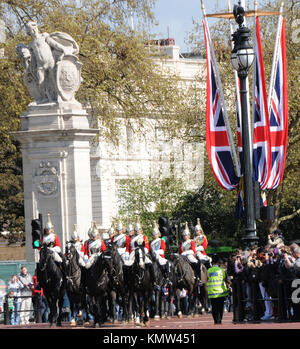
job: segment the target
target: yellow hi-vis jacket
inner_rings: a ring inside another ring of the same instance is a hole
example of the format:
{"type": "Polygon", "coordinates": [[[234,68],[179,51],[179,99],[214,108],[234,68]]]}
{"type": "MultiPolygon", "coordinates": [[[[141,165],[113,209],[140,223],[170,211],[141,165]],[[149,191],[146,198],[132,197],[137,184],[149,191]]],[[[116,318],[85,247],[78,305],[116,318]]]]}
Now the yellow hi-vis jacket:
{"type": "Polygon", "coordinates": [[[207,287],[208,294],[208,298],[213,298],[224,297],[228,295],[228,292],[227,287],[225,281],[225,270],[217,266],[212,266],[214,267],[209,268],[207,272],[208,276],[207,287]]]}

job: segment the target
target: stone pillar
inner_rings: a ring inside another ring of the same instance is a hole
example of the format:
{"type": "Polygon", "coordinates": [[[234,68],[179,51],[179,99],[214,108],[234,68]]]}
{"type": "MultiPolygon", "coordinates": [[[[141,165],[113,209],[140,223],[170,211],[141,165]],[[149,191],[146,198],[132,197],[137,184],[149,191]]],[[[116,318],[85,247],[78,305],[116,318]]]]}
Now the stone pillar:
{"type": "Polygon", "coordinates": [[[75,224],[82,239],[86,239],[88,230],[93,219],[92,214],[92,204],[90,158],[90,141],[97,135],[97,130],[89,128],[87,111],[77,102],[59,102],[29,106],[28,111],[21,116],[21,130],[14,133],[15,138],[22,143],[24,190],[25,220],[27,261],[33,261],[37,259],[37,253],[32,249],[31,240],[31,220],[38,217],[38,213],[42,214],[44,226],[47,219],[47,213],[51,213],[51,218],[55,231],[61,242],[64,251],[65,242],[69,239],[75,224]]]}

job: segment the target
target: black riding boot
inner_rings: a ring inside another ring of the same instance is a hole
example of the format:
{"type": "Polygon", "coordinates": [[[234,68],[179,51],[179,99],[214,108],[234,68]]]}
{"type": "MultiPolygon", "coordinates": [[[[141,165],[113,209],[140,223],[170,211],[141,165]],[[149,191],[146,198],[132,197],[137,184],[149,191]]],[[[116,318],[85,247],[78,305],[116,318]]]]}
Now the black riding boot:
{"type": "Polygon", "coordinates": [[[193,263],[191,264],[194,271],[195,277],[196,279],[197,277],[200,281],[201,283],[201,276],[200,267],[199,263],[193,263]]]}
{"type": "Polygon", "coordinates": [[[154,271],[154,268],[152,263],[148,263],[147,266],[148,266],[151,280],[155,288],[157,286],[156,283],[156,279],[154,271]]]}
{"type": "Polygon", "coordinates": [[[170,274],[169,266],[169,262],[165,263],[167,264],[161,266],[163,276],[167,284],[171,284],[171,282],[169,278],[170,274]]]}
{"type": "Polygon", "coordinates": [[[60,264],[60,268],[62,272],[65,279],[67,279],[68,275],[68,271],[65,257],[60,253],[59,252],[59,256],[62,258],[62,262],[60,264]]]}

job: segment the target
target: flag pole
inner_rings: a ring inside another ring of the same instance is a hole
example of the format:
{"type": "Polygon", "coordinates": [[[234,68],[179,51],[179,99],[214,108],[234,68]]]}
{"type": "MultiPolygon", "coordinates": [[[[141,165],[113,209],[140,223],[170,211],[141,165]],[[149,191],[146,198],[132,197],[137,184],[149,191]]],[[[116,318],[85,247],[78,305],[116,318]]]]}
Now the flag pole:
{"type": "Polygon", "coordinates": [[[254,0],[254,42],[254,53],[255,51],[253,66],[253,75],[252,94],[252,131],[254,128],[255,110],[255,97],[256,79],[256,60],[257,56],[256,51],[257,46],[256,43],[257,38],[256,31],[256,19],[257,7],[258,3],[257,0],[254,0]]]}
{"type": "MultiPolygon", "coordinates": [[[[239,120],[240,130],[241,133],[241,127],[242,123],[241,118],[241,102],[240,95],[239,82],[238,73],[235,69],[234,72],[235,80],[235,84],[237,103],[237,116],[239,120]]],[[[231,6],[231,0],[227,0],[228,4],[228,11],[230,12],[232,11],[231,6]]],[[[230,30],[232,36],[233,33],[233,27],[229,17],[230,30]]],[[[232,40],[231,41],[231,45],[232,49],[234,48],[234,44],[232,40]]],[[[239,177],[241,176],[241,172],[239,171],[239,177]]],[[[241,171],[241,163],[240,165],[240,169],[241,171]]]]}
{"type": "Polygon", "coordinates": [[[276,38],[274,50],[272,66],[270,82],[269,89],[268,100],[268,104],[269,114],[271,114],[271,109],[272,93],[274,86],[277,67],[278,58],[279,50],[279,44],[281,32],[283,7],[284,7],[284,2],[281,2],[280,13],[278,20],[278,22],[276,38]]]}
{"type": "Polygon", "coordinates": [[[238,177],[240,177],[240,167],[237,159],[237,155],[235,149],[231,130],[228,116],[224,97],[220,78],[219,73],[217,66],[216,59],[212,44],[208,25],[205,8],[203,0],[201,0],[201,5],[205,23],[205,25],[207,29],[207,36],[211,51],[211,54],[217,78],[218,86],[221,99],[221,101],[224,111],[226,128],[228,133],[231,151],[233,154],[237,176],[238,177]]]}

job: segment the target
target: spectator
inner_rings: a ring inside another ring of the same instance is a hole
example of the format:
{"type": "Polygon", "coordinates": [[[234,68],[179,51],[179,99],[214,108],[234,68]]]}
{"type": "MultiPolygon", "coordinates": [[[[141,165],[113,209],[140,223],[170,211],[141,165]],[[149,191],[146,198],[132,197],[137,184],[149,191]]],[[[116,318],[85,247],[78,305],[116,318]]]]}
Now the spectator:
{"type": "Polygon", "coordinates": [[[283,244],[284,243],[282,238],[282,234],[280,229],[276,229],[276,230],[272,232],[272,233],[268,235],[268,245],[272,246],[270,247],[275,247],[279,244],[283,244]]]}
{"type": "Polygon", "coordinates": [[[14,308],[11,317],[11,322],[9,322],[13,325],[18,325],[20,321],[20,317],[21,291],[23,285],[19,280],[17,275],[13,275],[8,283],[8,293],[13,292],[14,301],[13,304],[14,304],[14,308]]]}
{"type": "Polygon", "coordinates": [[[43,307],[44,307],[42,298],[43,296],[43,289],[39,286],[36,275],[34,275],[32,279],[33,279],[33,285],[34,285],[32,289],[32,300],[34,311],[34,319],[35,323],[41,323],[42,321],[42,313],[43,307]]]}
{"type": "MultiPolygon", "coordinates": [[[[261,320],[265,321],[266,320],[270,320],[274,318],[273,315],[273,308],[271,298],[267,292],[264,284],[260,279],[259,286],[262,298],[264,300],[265,310],[264,314],[261,318],[261,320]]],[[[266,249],[260,248],[257,251],[257,253],[258,259],[257,259],[259,267],[262,267],[266,262],[266,256],[267,252],[266,249]]]]}
{"type": "Polygon", "coordinates": [[[15,292],[11,291],[7,294],[6,300],[7,304],[8,316],[8,320],[10,324],[12,319],[12,314],[14,310],[14,293],[15,292]]]}
{"type": "Polygon", "coordinates": [[[32,303],[32,294],[33,280],[31,274],[29,274],[27,268],[24,266],[21,267],[21,272],[19,276],[19,279],[23,286],[21,289],[21,303],[20,324],[22,325],[29,324],[30,312],[31,307],[32,303]]]}

